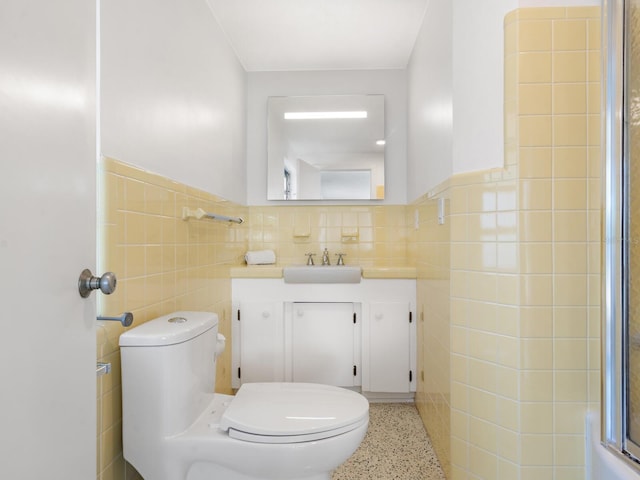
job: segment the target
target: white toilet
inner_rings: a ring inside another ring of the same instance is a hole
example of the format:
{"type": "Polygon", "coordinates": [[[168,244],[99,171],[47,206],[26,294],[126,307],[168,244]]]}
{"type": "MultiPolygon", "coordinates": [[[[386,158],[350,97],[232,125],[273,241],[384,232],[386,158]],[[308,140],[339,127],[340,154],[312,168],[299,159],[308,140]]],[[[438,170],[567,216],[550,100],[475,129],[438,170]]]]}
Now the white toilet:
{"type": "Polygon", "coordinates": [[[368,425],[368,401],[360,394],[333,386],[297,383],[256,383],[243,385],[235,396],[214,394],[216,355],[224,348],[217,336],[218,317],[214,314],[202,312],[177,312],[145,323],[122,334],[120,338],[122,368],[123,436],[124,457],[147,480],[280,480],[297,479],[328,480],[333,470],[351,456],[363,439],[368,425]]]}

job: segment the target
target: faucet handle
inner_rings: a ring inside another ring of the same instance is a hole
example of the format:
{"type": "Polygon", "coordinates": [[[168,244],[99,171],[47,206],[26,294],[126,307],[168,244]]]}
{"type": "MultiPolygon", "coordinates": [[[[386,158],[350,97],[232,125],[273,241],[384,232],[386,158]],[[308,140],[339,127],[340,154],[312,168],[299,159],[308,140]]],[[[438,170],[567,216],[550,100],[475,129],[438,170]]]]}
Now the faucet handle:
{"type": "Polygon", "coordinates": [[[307,265],[312,266],[314,265],[314,262],[312,257],[315,256],[315,253],[305,253],[305,256],[308,256],[307,265]]]}
{"type": "Polygon", "coordinates": [[[344,261],[343,257],[347,255],[348,254],[342,253],[337,253],[334,255],[338,256],[337,266],[338,265],[344,265],[344,261]]]}
{"type": "Polygon", "coordinates": [[[322,259],[322,264],[323,266],[328,265],[330,265],[329,253],[327,248],[325,248],[323,252],[322,259]]]}

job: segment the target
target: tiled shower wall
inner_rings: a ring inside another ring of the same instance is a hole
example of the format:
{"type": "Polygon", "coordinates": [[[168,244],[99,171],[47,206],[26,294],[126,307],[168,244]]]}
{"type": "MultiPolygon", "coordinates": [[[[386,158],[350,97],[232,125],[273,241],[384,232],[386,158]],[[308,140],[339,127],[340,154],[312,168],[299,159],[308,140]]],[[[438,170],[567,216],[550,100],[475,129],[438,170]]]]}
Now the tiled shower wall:
{"type": "MultiPolygon", "coordinates": [[[[222,215],[247,217],[248,209],[163,177],[111,159],[104,159],[100,167],[101,188],[99,239],[99,271],[114,271],[118,278],[117,289],[112,295],[99,297],[98,314],[116,316],[127,310],[134,314],[134,326],[159,316],[181,309],[216,312],[219,318],[219,331],[230,339],[231,294],[229,268],[239,264],[247,247],[248,226],[203,220],[182,220],[182,207],[199,208],[222,215]]],[[[126,466],[122,456],[122,411],[121,404],[119,336],[125,329],[117,322],[100,322],[97,332],[97,361],[111,363],[113,372],[97,379],[97,459],[97,479],[102,480],[118,480],[139,478],[132,468],[126,466]]],[[[231,348],[227,348],[218,361],[216,391],[230,393],[231,348]]]]}
{"type": "Polygon", "coordinates": [[[419,352],[420,371],[428,377],[418,384],[417,404],[448,478],[567,480],[584,478],[584,416],[588,408],[597,408],[599,400],[600,131],[600,8],[538,8],[517,10],[505,18],[505,169],[456,176],[410,206],[425,217],[407,249],[418,268],[418,307],[422,316],[419,352]],[[436,225],[438,197],[446,200],[445,225],[436,225]],[[449,238],[449,271],[442,256],[449,238]],[[449,287],[449,309],[439,300],[449,287]],[[450,321],[450,344],[444,343],[445,330],[450,321]],[[450,371],[450,383],[442,376],[450,371]]]}
{"type": "MultiPolygon", "coordinates": [[[[457,176],[413,207],[432,211],[437,197],[447,198],[450,242],[450,311],[438,304],[437,297],[442,288],[433,279],[442,277],[441,263],[431,260],[443,249],[441,240],[433,238],[409,248],[419,267],[418,305],[434,302],[437,313],[424,315],[423,332],[442,331],[443,318],[450,314],[450,393],[445,380],[419,383],[418,404],[442,463],[453,479],[565,480],[584,479],[584,415],[599,402],[599,356],[600,58],[600,12],[598,8],[538,8],[517,10],[505,18],[505,169],[457,176]],[[450,450],[442,432],[450,417],[450,450]]],[[[424,372],[443,372],[442,354],[434,355],[426,332],[420,354],[424,372]]]]}
{"type": "Polygon", "coordinates": [[[520,9],[505,19],[506,118],[514,133],[506,137],[518,159],[520,288],[519,457],[521,479],[584,479],[584,419],[586,411],[599,403],[600,249],[600,154],[601,117],[600,8],[595,8],[520,9]]]}

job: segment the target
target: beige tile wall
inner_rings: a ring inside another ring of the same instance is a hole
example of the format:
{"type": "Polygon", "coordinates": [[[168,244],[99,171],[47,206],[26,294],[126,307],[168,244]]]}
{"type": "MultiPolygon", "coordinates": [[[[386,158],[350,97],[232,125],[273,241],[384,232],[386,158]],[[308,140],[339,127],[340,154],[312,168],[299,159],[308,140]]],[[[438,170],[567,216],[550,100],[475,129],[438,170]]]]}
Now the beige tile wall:
{"type": "Polygon", "coordinates": [[[448,182],[406,208],[407,224],[414,226],[409,229],[408,257],[410,263],[416,266],[417,274],[417,295],[418,379],[416,395],[416,405],[429,434],[434,448],[447,477],[450,478],[450,426],[451,422],[450,367],[450,266],[451,253],[450,232],[450,220],[440,225],[438,219],[438,202],[444,202],[444,209],[448,218],[450,209],[448,182]]]}
{"type": "Polygon", "coordinates": [[[519,301],[518,227],[516,167],[512,157],[505,169],[454,177],[450,183],[450,214],[448,218],[451,230],[450,334],[451,362],[451,478],[516,478],[517,451],[518,425],[516,414],[518,407],[519,340],[518,335],[519,301]]]}
{"type": "Polygon", "coordinates": [[[506,61],[516,64],[518,96],[520,179],[520,192],[535,188],[544,189],[549,200],[540,206],[520,205],[521,271],[521,352],[520,417],[522,478],[584,478],[584,415],[588,405],[599,402],[599,321],[600,181],[600,10],[596,8],[521,9],[506,20],[506,34],[514,48],[507,51],[506,61]],[[523,101],[524,92],[536,91],[550,100],[533,102],[523,101]],[[549,66],[549,71],[531,76],[532,60],[549,66]],[[534,233],[526,227],[533,221],[542,222],[546,228],[534,233]]]}
{"type": "Polygon", "coordinates": [[[345,262],[349,264],[388,266],[407,265],[407,225],[405,217],[405,206],[292,206],[279,205],[266,207],[250,206],[250,227],[249,240],[251,249],[273,249],[276,253],[279,265],[300,264],[306,261],[305,253],[315,253],[314,261],[318,264],[321,260],[321,255],[324,248],[328,248],[332,265],[337,261],[336,253],[346,253],[345,262]]]}
{"type": "MultiPolygon", "coordinates": [[[[219,331],[230,339],[231,301],[229,267],[240,264],[247,246],[248,226],[200,220],[182,221],[182,207],[199,208],[225,215],[247,217],[248,209],[163,177],[111,159],[103,159],[100,170],[100,186],[101,194],[99,236],[99,271],[114,271],[118,278],[117,289],[112,295],[99,297],[98,312],[102,315],[117,315],[130,310],[135,316],[134,326],[164,314],[183,309],[217,312],[219,319],[219,331]]],[[[133,469],[126,467],[122,457],[120,363],[118,340],[124,329],[118,322],[100,322],[97,332],[97,360],[111,363],[113,369],[111,374],[98,378],[97,475],[98,480],[116,480],[138,478],[133,469]]],[[[218,362],[216,391],[230,393],[231,348],[227,349],[218,362]]]]}
{"type": "MultiPolygon", "coordinates": [[[[441,195],[449,198],[450,250],[450,403],[436,415],[441,420],[425,419],[433,438],[440,437],[438,424],[451,417],[450,478],[565,480],[584,478],[584,415],[589,405],[599,402],[599,129],[600,86],[599,81],[599,8],[540,8],[517,10],[505,18],[505,169],[452,177],[441,195]]],[[[427,282],[435,267],[420,268],[420,282],[428,287],[419,291],[418,304],[432,302],[435,290],[427,282]]],[[[438,361],[430,361],[429,344],[425,339],[420,354],[426,372],[438,369],[438,361]]],[[[438,244],[426,242],[417,257],[433,255],[438,244]]],[[[426,318],[424,329],[440,329],[439,320],[426,318]]],[[[448,463],[447,452],[438,451],[444,464],[448,463]]],[[[420,384],[419,406],[425,400],[420,384]]]]}

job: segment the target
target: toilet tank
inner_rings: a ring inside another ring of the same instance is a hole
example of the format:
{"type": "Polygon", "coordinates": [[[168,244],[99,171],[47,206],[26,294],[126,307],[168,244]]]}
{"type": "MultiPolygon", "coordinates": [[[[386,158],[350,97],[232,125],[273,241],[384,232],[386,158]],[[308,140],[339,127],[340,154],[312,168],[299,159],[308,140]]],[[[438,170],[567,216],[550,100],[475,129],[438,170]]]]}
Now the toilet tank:
{"type": "Polygon", "coordinates": [[[159,441],[164,437],[180,433],[190,426],[212,399],[215,385],[215,360],[218,318],[214,313],[180,311],[154,319],[130,330],[120,336],[123,410],[123,439],[126,459],[128,449],[159,441]]]}

